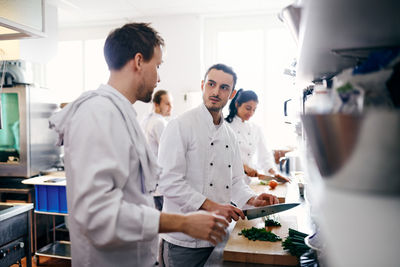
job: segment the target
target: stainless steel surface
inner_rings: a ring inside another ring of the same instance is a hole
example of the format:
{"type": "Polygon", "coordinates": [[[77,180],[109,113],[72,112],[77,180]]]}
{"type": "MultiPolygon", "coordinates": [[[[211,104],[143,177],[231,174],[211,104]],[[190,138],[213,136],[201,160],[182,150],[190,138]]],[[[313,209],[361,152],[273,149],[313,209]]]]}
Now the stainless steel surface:
{"type": "Polygon", "coordinates": [[[301,116],[308,140],[322,176],[329,177],[336,173],[345,163],[350,157],[356,144],[361,124],[362,116],[339,114],[332,114],[328,115],[322,114],[316,114],[314,115],[305,115],[301,116]]]}
{"type": "Polygon", "coordinates": [[[18,93],[20,133],[20,157],[19,162],[6,163],[0,162],[0,176],[15,177],[30,177],[39,174],[40,171],[48,169],[53,166],[59,161],[60,149],[55,145],[57,136],[55,132],[49,129],[48,124],[48,118],[58,109],[56,104],[43,102],[48,96],[49,90],[28,85],[18,85],[13,87],[3,88],[3,93],[18,93]]]}
{"type": "Polygon", "coordinates": [[[320,115],[308,115],[302,116],[308,142],[314,155],[315,160],[326,185],[344,189],[355,190],[362,192],[392,194],[400,194],[400,181],[399,177],[400,171],[400,111],[369,110],[362,116],[346,115],[342,114],[320,115]]]}
{"type": "Polygon", "coordinates": [[[56,242],[49,244],[42,248],[38,250],[35,254],[39,256],[45,256],[55,258],[67,259],[71,259],[71,253],[70,242],[66,241],[56,241],[56,242]]]}
{"type": "Polygon", "coordinates": [[[26,203],[28,204],[22,203],[0,203],[0,221],[3,221],[11,217],[18,215],[22,213],[30,210],[33,209],[33,204],[31,203],[26,203]]]}
{"type": "Polygon", "coordinates": [[[301,7],[293,5],[289,5],[283,9],[282,10],[279,15],[279,19],[287,25],[291,33],[297,42],[298,42],[299,38],[299,33],[301,17],[301,7]]]}
{"type": "Polygon", "coordinates": [[[284,204],[279,204],[266,206],[248,209],[243,210],[244,213],[249,220],[261,217],[266,216],[284,211],[295,207],[299,205],[301,203],[282,203],[284,204]]]}

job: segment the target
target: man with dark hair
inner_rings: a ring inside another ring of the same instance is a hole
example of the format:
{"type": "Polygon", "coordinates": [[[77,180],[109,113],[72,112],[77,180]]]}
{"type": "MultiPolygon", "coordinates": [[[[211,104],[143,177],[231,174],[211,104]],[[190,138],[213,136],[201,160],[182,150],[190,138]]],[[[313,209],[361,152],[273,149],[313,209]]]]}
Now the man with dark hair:
{"type": "Polygon", "coordinates": [[[154,156],[146,142],[136,117],[136,113],[132,105],[137,101],[149,102],[153,91],[159,81],[158,68],[162,62],[162,51],[163,39],[148,24],[138,23],[131,23],[113,31],[106,40],[104,50],[106,60],[110,70],[110,76],[107,84],[100,86],[97,90],[86,92],[50,119],[50,124],[59,134],[59,144],[65,145],[65,166],[67,181],[68,222],[71,241],[72,266],[151,266],[157,261],[158,233],[173,232],[181,232],[194,237],[210,241],[215,244],[222,240],[228,222],[223,218],[210,213],[193,213],[186,216],[175,214],[162,213],[155,209],[151,193],[155,191],[158,180],[159,170],[154,156]]]}
{"type": "MultiPolygon", "coordinates": [[[[230,221],[245,218],[241,209],[244,205],[259,206],[278,203],[277,197],[264,193],[257,196],[244,182],[245,175],[240,155],[240,151],[233,132],[224,121],[222,110],[226,103],[235,93],[234,88],[236,80],[236,75],[231,67],[221,64],[216,64],[209,68],[205,77],[201,84],[203,95],[203,102],[200,106],[185,113],[176,119],[170,121],[163,133],[160,144],[158,158],[162,171],[159,183],[161,192],[164,196],[164,211],[184,214],[199,210],[213,211],[230,221]],[[229,204],[234,202],[239,208],[229,204]]],[[[166,266],[203,266],[213,249],[213,245],[209,242],[178,233],[170,233],[161,236],[164,240],[163,249],[163,258],[166,266]]]]}
{"type": "MultiPolygon", "coordinates": [[[[142,125],[147,141],[149,145],[155,156],[159,155],[158,154],[158,149],[160,140],[162,133],[166,126],[168,122],[166,118],[171,115],[172,103],[170,96],[166,90],[159,90],[153,94],[153,106],[154,110],[143,120],[142,125]]],[[[163,198],[161,194],[156,191],[153,195],[156,208],[159,210],[162,210],[163,202],[163,198]]]]}

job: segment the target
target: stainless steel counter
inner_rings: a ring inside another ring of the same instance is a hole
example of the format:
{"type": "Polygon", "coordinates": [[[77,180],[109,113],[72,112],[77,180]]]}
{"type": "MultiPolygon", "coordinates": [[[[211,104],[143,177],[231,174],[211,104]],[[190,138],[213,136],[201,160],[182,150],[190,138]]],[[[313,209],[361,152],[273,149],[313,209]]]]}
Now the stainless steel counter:
{"type": "Polygon", "coordinates": [[[3,221],[11,217],[18,215],[22,213],[30,210],[33,209],[33,204],[31,203],[1,203],[0,201],[0,221],[3,221]]]}

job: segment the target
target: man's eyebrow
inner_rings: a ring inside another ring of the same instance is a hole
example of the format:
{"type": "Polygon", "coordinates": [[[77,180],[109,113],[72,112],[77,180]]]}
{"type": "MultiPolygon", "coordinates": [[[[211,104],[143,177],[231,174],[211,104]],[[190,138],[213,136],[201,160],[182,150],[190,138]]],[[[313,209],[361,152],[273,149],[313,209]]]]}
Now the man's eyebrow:
{"type": "Polygon", "coordinates": [[[213,80],[211,79],[208,79],[208,83],[209,82],[217,83],[213,80]]]}

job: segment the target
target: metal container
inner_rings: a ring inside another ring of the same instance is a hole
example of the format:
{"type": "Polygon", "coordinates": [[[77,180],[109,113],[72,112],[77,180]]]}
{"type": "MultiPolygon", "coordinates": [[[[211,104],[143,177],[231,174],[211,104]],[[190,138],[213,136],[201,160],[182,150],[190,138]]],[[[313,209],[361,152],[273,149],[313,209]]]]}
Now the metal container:
{"type": "Polygon", "coordinates": [[[400,111],[369,110],[364,115],[324,114],[303,115],[302,119],[308,141],[322,177],[327,185],[340,188],[367,192],[400,194],[400,111]]]}

